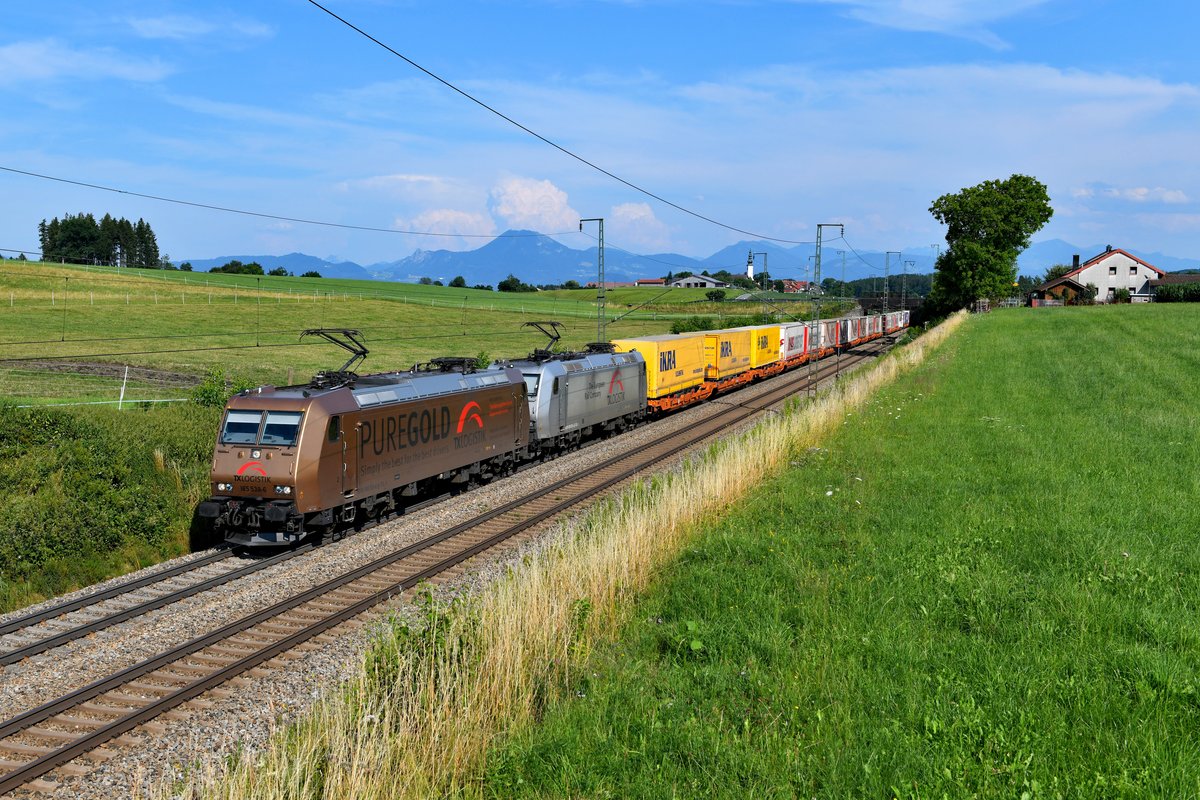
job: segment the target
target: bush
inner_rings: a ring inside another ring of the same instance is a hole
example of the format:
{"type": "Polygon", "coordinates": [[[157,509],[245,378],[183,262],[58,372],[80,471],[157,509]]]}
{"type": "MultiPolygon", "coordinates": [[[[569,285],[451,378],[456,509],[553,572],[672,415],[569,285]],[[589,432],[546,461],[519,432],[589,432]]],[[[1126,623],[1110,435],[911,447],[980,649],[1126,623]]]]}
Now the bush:
{"type": "Polygon", "coordinates": [[[227,379],[222,368],[218,366],[210,369],[205,378],[191,393],[191,401],[198,405],[212,407],[223,408],[230,397],[239,392],[247,389],[254,388],[255,384],[247,379],[243,378],[237,378],[227,379]]]}
{"type": "Polygon", "coordinates": [[[9,488],[0,498],[0,582],[36,578],[47,565],[57,562],[66,564],[60,571],[69,578],[86,572],[88,561],[110,558],[121,548],[183,549],[195,504],[207,490],[208,472],[218,418],[216,410],[184,406],[160,406],[147,411],[118,411],[110,409],[0,409],[0,483],[9,488]]]}
{"type": "Polygon", "coordinates": [[[676,334],[689,332],[715,329],[719,326],[714,318],[708,317],[693,316],[688,318],[674,321],[671,326],[671,333],[676,334]]]}
{"type": "Polygon", "coordinates": [[[537,291],[536,287],[523,282],[513,274],[509,274],[506,278],[497,284],[497,289],[501,292],[533,292],[537,291]]]}
{"type": "Polygon", "coordinates": [[[1200,302],[1200,280],[1195,283],[1175,284],[1158,286],[1155,290],[1155,302],[1200,302]]]}
{"type": "Polygon", "coordinates": [[[211,268],[210,273],[238,274],[247,275],[255,275],[260,276],[264,274],[262,266],[256,262],[252,262],[244,264],[238,260],[232,260],[226,264],[212,269],[211,268]]]}

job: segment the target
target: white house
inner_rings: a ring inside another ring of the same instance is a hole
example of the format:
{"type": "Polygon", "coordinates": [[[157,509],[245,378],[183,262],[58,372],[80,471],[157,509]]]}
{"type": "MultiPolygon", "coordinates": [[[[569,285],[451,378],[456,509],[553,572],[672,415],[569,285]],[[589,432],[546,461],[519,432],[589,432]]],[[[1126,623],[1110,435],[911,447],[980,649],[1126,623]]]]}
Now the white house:
{"type": "Polygon", "coordinates": [[[726,282],[704,275],[694,275],[682,278],[676,278],[668,284],[673,287],[684,288],[727,288],[731,285],[726,282]]]}
{"type": "Polygon", "coordinates": [[[1108,246],[1105,251],[1079,265],[1077,255],[1074,268],[1064,275],[1084,286],[1090,284],[1098,287],[1096,302],[1112,302],[1118,289],[1127,289],[1132,302],[1150,302],[1152,298],[1150,281],[1162,278],[1165,272],[1121,249],[1108,246]]]}

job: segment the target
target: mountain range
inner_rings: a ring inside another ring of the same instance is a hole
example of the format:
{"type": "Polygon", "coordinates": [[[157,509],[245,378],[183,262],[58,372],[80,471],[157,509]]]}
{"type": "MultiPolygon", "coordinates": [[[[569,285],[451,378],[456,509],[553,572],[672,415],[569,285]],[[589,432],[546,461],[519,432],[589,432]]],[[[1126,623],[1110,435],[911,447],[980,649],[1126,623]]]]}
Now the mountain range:
{"type": "MultiPolygon", "coordinates": [[[[206,271],[234,260],[260,263],[267,270],[282,267],[296,275],[313,270],[328,278],[416,282],[425,277],[445,283],[461,275],[468,285],[484,284],[493,286],[510,274],[534,285],[559,284],[572,279],[583,285],[597,278],[597,249],[577,250],[531,231],[512,230],[471,251],[417,250],[403,259],[366,265],[296,253],[281,255],[239,255],[189,260],[195,271],[206,271]]],[[[674,253],[640,255],[609,246],[604,253],[606,282],[631,282],[640,278],[663,277],[669,273],[729,270],[734,274],[744,272],[750,252],[755,254],[756,275],[765,267],[773,278],[808,278],[816,245],[804,244],[788,247],[765,241],[741,241],[700,259],[674,253]]],[[[932,245],[917,246],[896,254],[854,250],[836,240],[824,246],[822,254],[822,276],[849,280],[907,271],[912,274],[927,274],[933,271],[935,251],[932,245]]],[[[1020,274],[1039,276],[1055,264],[1070,264],[1075,253],[1084,261],[1105,250],[1104,244],[1080,247],[1056,238],[1032,244],[1018,259],[1020,274]]],[[[1200,260],[1124,249],[1167,272],[1200,268],[1200,260]]]]}

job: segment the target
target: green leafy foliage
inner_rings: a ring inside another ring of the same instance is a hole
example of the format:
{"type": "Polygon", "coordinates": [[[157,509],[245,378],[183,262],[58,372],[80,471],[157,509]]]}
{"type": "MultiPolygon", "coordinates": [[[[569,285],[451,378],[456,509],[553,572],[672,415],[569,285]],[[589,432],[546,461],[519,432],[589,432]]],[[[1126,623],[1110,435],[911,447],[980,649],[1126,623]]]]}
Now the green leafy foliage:
{"type": "Polygon", "coordinates": [[[256,262],[244,263],[235,259],[221,266],[213,268],[208,272],[212,273],[261,276],[265,274],[262,266],[256,262]]]}
{"type": "Polygon", "coordinates": [[[198,405],[219,408],[223,408],[229,399],[235,394],[255,387],[254,383],[245,377],[237,377],[227,380],[223,367],[215,366],[209,369],[204,380],[192,390],[191,397],[192,402],[198,405]]]}
{"type": "Polygon", "coordinates": [[[460,598],[444,601],[438,600],[427,585],[418,590],[414,602],[416,618],[393,616],[368,649],[365,659],[366,690],[381,698],[400,688],[416,692],[428,687],[428,681],[445,677],[437,665],[465,665],[476,656],[472,644],[478,621],[470,607],[460,598]],[[397,682],[402,680],[410,681],[402,688],[397,682]],[[400,668],[407,661],[408,668],[400,668]]]}
{"type": "Polygon", "coordinates": [[[173,553],[185,548],[193,507],[206,490],[217,412],[207,409],[159,406],[147,411],[26,409],[0,406],[0,484],[7,488],[0,496],[0,610],[25,598],[13,591],[13,582],[31,583],[36,592],[64,589],[87,579],[93,564],[118,558],[122,551],[173,553]],[[61,575],[61,583],[47,585],[42,573],[61,575]]]}
{"type": "MultiPolygon", "coordinates": [[[[1195,283],[1175,284],[1162,285],[1155,288],[1155,303],[1200,302],[1200,281],[1195,283]]],[[[1116,302],[1129,302],[1129,294],[1128,289],[1121,288],[1117,293],[1124,292],[1124,299],[1116,302]]]]}
{"type": "Polygon", "coordinates": [[[523,282],[513,274],[509,274],[506,278],[500,281],[497,285],[497,290],[501,292],[515,292],[524,293],[537,292],[537,287],[523,282]]]}
{"type": "Polygon", "coordinates": [[[673,321],[671,325],[671,332],[676,334],[689,332],[713,330],[717,329],[769,324],[780,321],[774,314],[767,312],[759,312],[754,314],[717,318],[705,316],[693,316],[673,321]]]}
{"type": "Polygon", "coordinates": [[[1016,276],[1016,258],[1028,246],[1031,236],[1043,227],[1053,214],[1045,185],[1030,176],[1015,174],[1003,181],[992,180],[937,198],[930,207],[931,214],[948,228],[946,238],[949,248],[939,256],[929,300],[934,308],[944,311],[967,307],[978,298],[998,299],[1010,295],[1016,276]]]}

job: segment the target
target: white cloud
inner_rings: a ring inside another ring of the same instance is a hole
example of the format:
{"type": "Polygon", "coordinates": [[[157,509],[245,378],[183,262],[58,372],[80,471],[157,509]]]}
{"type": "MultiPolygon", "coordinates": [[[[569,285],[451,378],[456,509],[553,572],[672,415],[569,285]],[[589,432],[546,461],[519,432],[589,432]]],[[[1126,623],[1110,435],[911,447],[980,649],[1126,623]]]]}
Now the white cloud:
{"type": "Polygon", "coordinates": [[[169,15],[155,18],[138,18],[130,19],[129,23],[136,34],[144,38],[153,39],[170,39],[181,40],[205,35],[214,31],[217,27],[212,23],[195,17],[180,15],[169,15]]]}
{"type": "Polygon", "coordinates": [[[54,81],[66,79],[107,80],[115,79],[139,82],[157,82],[170,74],[171,69],[157,59],[135,59],[109,49],[75,49],[64,42],[52,38],[0,46],[0,85],[15,85],[35,81],[54,81]]]}
{"type": "Polygon", "coordinates": [[[492,235],[496,233],[496,227],[493,218],[483,213],[468,212],[455,209],[430,209],[410,218],[396,218],[395,227],[401,230],[462,236],[492,235]]]}
{"type": "Polygon", "coordinates": [[[501,180],[491,191],[491,212],[509,228],[528,229],[549,233],[577,230],[580,213],[570,207],[566,193],[549,181],[518,177],[510,177],[501,180]]]}
{"type": "Polygon", "coordinates": [[[415,190],[424,192],[443,189],[454,183],[451,179],[435,175],[407,174],[388,174],[341,182],[337,187],[341,191],[362,190],[377,191],[405,196],[415,190]]]}
{"type": "Polygon", "coordinates": [[[1148,188],[1144,186],[1123,188],[1108,186],[1099,188],[1084,187],[1071,190],[1071,196],[1076,199],[1084,200],[1096,197],[1140,203],[1159,203],[1175,205],[1190,203],[1189,197],[1184,190],[1161,187],[1148,188]]]}
{"type": "Polygon", "coordinates": [[[166,15],[158,17],[132,18],[128,22],[137,35],[147,39],[187,40],[197,38],[218,32],[256,39],[267,38],[273,35],[274,31],[270,26],[250,20],[236,19],[219,23],[209,20],[187,15],[166,15]]]}
{"type": "MultiPolygon", "coordinates": [[[[1169,213],[1171,214],[1141,214],[1137,216],[1138,222],[1148,228],[1160,230],[1172,233],[1180,233],[1193,235],[1200,234],[1200,214],[1169,213]]],[[[1188,255],[1195,256],[1194,252],[1188,255]]]]}
{"type": "Polygon", "coordinates": [[[670,240],[670,232],[666,224],[656,218],[653,210],[649,204],[630,202],[612,207],[606,226],[606,234],[624,246],[635,247],[642,250],[659,250],[668,248],[670,240]]]}
{"type": "Polygon", "coordinates": [[[984,26],[1044,4],[1049,0],[1007,0],[1000,2],[993,0],[817,0],[821,2],[850,7],[850,16],[873,24],[908,31],[941,33],[972,39],[995,49],[1005,49],[1008,45],[984,26]]]}

